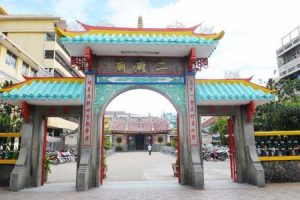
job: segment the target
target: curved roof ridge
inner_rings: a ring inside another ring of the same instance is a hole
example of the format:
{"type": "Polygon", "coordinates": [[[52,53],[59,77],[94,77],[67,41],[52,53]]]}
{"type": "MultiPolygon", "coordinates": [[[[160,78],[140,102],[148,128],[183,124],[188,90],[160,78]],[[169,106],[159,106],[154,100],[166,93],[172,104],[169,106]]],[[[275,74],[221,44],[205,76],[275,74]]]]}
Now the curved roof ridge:
{"type": "Polygon", "coordinates": [[[117,30],[134,31],[190,31],[194,32],[202,23],[200,23],[194,26],[185,28],[140,28],[126,27],[122,27],[104,26],[100,26],[90,25],[83,23],[78,20],[75,21],[80,24],[84,29],[88,31],[91,30],[117,30]]]}
{"type": "Polygon", "coordinates": [[[197,33],[193,32],[200,26],[200,24],[187,28],[135,28],[115,27],[95,26],[91,26],[83,24],[84,23],[78,22],[84,27],[85,31],[72,31],[63,29],[59,27],[56,27],[55,30],[58,36],[61,37],[69,37],[73,38],[73,37],[86,35],[109,34],[120,34],[118,33],[131,35],[134,34],[140,34],[144,35],[148,34],[151,35],[156,34],[169,35],[184,36],[188,36],[192,37],[193,36],[197,38],[203,38],[207,40],[219,40],[224,36],[225,32],[223,31],[216,33],[209,34],[201,33],[197,33]]]}
{"type": "Polygon", "coordinates": [[[230,78],[226,79],[228,78],[220,79],[196,79],[197,82],[198,80],[201,81],[213,81],[211,82],[216,81],[222,80],[226,81],[226,80],[230,81],[235,80],[239,81],[242,80],[246,81],[251,82],[251,81],[253,77],[252,75],[251,77],[247,78],[230,78]]]}

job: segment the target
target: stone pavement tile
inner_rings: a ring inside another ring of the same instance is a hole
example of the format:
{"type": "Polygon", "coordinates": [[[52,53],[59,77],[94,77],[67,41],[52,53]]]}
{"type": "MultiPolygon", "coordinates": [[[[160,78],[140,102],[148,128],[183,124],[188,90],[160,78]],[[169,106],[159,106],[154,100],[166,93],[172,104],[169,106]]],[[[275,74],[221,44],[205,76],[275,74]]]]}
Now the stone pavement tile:
{"type": "MultiPolygon", "coordinates": [[[[235,187],[230,188],[228,187],[214,188],[203,190],[195,190],[190,187],[185,187],[181,188],[181,186],[164,188],[164,186],[160,182],[161,188],[153,187],[153,183],[150,184],[148,188],[143,187],[139,188],[136,187],[137,183],[133,183],[133,187],[129,181],[127,184],[127,188],[122,188],[115,186],[96,188],[84,192],[68,191],[57,191],[43,190],[23,190],[19,192],[12,192],[2,188],[0,190],[0,199],[11,200],[15,200],[19,199],[26,200],[28,199],[33,200],[53,200],[51,199],[60,200],[60,199],[73,200],[77,199],[84,200],[100,199],[109,200],[195,200],[199,200],[203,199],[208,200],[220,200],[224,199],[237,200],[274,200],[272,199],[294,200],[299,199],[300,193],[300,183],[272,184],[267,184],[265,188],[260,188],[251,186],[235,187]]],[[[148,184],[144,183],[142,184],[146,185],[148,184]]]]}

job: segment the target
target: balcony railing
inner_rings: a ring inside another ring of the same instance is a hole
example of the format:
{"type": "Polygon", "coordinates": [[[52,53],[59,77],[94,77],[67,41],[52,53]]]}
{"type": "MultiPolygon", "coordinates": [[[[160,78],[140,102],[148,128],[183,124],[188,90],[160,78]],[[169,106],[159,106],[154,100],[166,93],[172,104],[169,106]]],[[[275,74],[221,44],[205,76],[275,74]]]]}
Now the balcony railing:
{"type": "Polygon", "coordinates": [[[0,133],[0,164],[15,164],[17,160],[19,154],[21,141],[21,134],[19,133],[0,133]]]}
{"type": "Polygon", "coordinates": [[[257,153],[259,157],[260,161],[285,161],[300,160],[300,131],[270,131],[268,132],[255,132],[255,140],[257,153]]]}

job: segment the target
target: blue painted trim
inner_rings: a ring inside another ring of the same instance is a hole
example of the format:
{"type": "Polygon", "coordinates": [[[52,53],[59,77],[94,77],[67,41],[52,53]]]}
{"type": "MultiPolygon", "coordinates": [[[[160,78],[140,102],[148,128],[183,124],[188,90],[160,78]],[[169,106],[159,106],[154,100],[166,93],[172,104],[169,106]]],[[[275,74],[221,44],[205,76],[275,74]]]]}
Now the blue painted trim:
{"type": "Polygon", "coordinates": [[[145,76],[96,76],[95,81],[96,84],[137,84],[178,84],[185,84],[185,77],[183,76],[166,76],[168,75],[162,76],[147,76],[143,75],[145,76]],[[116,80],[115,82],[112,82],[108,80],[101,80],[108,78],[127,78],[131,79],[131,82],[125,81],[119,80],[121,81],[116,80]],[[165,82],[161,80],[157,80],[160,78],[177,78],[180,80],[173,80],[169,82],[165,82]],[[138,78],[150,78],[150,80],[146,81],[143,80],[139,81],[138,78]]]}
{"type": "Polygon", "coordinates": [[[92,70],[93,71],[86,70],[85,69],[84,74],[96,74],[96,71],[92,70]]]}
{"type": "Polygon", "coordinates": [[[177,82],[173,83],[171,82],[165,83],[167,82],[159,82],[161,83],[157,82],[119,82],[115,83],[105,82],[96,82],[96,85],[185,85],[185,83],[179,82],[181,83],[177,82]]]}
{"type": "Polygon", "coordinates": [[[130,74],[126,75],[128,74],[114,75],[102,75],[96,74],[96,77],[179,77],[181,78],[186,76],[182,75],[159,75],[157,74],[158,75],[154,74],[150,75],[130,74]]]}
{"type": "Polygon", "coordinates": [[[192,71],[194,72],[186,72],[185,75],[196,75],[196,71],[192,71]]]}

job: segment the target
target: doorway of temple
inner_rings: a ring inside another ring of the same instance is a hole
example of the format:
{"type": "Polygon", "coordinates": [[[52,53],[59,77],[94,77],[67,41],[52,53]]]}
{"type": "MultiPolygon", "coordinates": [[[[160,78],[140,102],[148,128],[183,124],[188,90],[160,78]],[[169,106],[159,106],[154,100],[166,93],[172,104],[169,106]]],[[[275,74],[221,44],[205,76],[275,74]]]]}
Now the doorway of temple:
{"type": "Polygon", "coordinates": [[[140,134],[136,134],[132,137],[134,137],[136,145],[136,150],[146,150],[145,145],[145,140],[144,142],[145,138],[145,135],[140,134]]]}
{"type": "Polygon", "coordinates": [[[113,99],[107,107],[105,112],[104,143],[110,143],[110,147],[102,146],[104,149],[104,163],[106,168],[102,173],[104,174],[103,178],[105,183],[117,182],[140,181],[170,181],[177,184],[179,173],[179,168],[174,172],[172,165],[178,163],[179,152],[177,124],[177,111],[168,99],[156,92],[150,90],[140,89],[135,89],[123,93],[113,99]],[[151,146],[151,156],[148,147],[151,146]]]}

